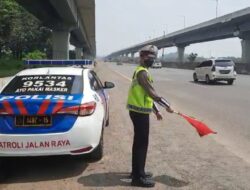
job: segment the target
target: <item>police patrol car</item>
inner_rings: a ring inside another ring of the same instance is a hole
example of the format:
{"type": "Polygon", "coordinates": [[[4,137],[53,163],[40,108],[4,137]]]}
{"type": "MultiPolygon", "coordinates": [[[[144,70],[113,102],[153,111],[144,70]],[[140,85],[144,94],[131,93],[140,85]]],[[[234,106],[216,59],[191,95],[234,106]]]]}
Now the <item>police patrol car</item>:
{"type": "Polygon", "coordinates": [[[104,126],[107,126],[109,122],[109,115],[108,96],[106,89],[113,88],[115,84],[108,82],[102,83],[94,71],[83,66],[93,63],[87,60],[62,61],[50,60],[43,61],[26,61],[26,64],[31,65],[44,64],[61,65],[54,67],[32,68],[23,70],[14,76],[9,83],[5,85],[0,94],[0,157],[19,156],[65,155],[79,155],[89,153],[93,159],[97,160],[102,158],[103,138],[103,132],[104,126]],[[68,66],[66,65],[78,65],[78,67],[68,66]]]}

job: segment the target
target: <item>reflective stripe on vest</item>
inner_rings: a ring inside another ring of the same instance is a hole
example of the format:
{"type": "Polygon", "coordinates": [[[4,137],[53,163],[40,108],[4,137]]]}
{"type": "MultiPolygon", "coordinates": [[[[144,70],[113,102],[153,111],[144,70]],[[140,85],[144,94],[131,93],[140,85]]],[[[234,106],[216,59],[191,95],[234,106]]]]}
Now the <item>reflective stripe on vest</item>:
{"type": "MultiPolygon", "coordinates": [[[[139,72],[144,70],[145,71],[149,74],[147,69],[141,66],[140,66],[136,68],[133,78],[132,83],[129,90],[127,105],[127,109],[137,112],[142,113],[148,114],[148,113],[152,112],[153,104],[153,100],[147,93],[143,88],[143,87],[139,85],[137,79],[137,75],[139,72]]],[[[153,81],[150,75],[149,76],[149,80],[152,84],[153,81]]]]}

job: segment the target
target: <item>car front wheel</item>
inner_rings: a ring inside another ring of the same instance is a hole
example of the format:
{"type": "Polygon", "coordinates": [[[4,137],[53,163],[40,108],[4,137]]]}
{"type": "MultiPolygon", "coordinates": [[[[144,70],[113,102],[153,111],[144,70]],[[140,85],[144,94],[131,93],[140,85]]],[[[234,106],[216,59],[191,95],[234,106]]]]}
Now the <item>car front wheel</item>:
{"type": "Polygon", "coordinates": [[[208,85],[211,81],[208,75],[206,75],[206,82],[208,85]]]}
{"type": "Polygon", "coordinates": [[[193,77],[194,82],[198,82],[197,74],[195,73],[194,72],[193,77]]]}

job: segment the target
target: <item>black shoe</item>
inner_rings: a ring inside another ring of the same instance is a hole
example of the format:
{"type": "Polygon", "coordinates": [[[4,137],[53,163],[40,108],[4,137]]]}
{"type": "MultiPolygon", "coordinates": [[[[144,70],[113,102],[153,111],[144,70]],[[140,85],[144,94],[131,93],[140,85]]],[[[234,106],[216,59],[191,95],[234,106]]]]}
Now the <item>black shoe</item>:
{"type": "MultiPolygon", "coordinates": [[[[153,173],[151,172],[145,172],[145,176],[143,177],[148,178],[152,178],[153,177],[153,173]]],[[[129,178],[133,178],[133,174],[131,173],[129,177],[129,178]]]]}
{"type": "Polygon", "coordinates": [[[148,178],[144,177],[140,177],[138,178],[132,178],[131,186],[132,184],[132,186],[143,187],[154,187],[155,185],[155,181],[154,183],[153,179],[148,178]]]}

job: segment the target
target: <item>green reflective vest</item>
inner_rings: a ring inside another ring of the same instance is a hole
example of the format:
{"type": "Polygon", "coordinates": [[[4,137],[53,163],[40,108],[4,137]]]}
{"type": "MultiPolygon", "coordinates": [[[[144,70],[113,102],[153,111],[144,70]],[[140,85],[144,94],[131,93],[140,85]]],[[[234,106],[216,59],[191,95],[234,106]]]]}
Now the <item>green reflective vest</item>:
{"type": "Polygon", "coordinates": [[[137,74],[141,71],[144,70],[148,73],[149,77],[149,81],[152,83],[153,82],[152,78],[149,74],[147,69],[141,66],[138,66],[136,69],[132,79],[132,83],[129,90],[127,104],[127,109],[131,110],[132,111],[141,113],[148,114],[152,112],[153,104],[153,100],[138,82],[137,78],[137,74]]]}

